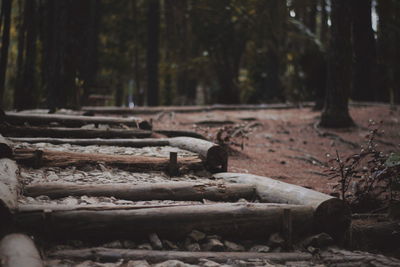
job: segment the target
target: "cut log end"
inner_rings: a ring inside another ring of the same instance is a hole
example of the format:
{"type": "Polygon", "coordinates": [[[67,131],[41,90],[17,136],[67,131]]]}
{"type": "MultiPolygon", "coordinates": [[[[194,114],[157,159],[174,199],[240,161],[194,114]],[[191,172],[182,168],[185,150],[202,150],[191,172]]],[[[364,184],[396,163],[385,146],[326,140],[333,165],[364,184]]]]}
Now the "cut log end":
{"type": "Polygon", "coordinates": [[[212,172],[225,172],[227,171],[228,161],[228,153],[223,147],[216,145],[210,148],[207,153],[206,162],[207,168],[212,172]]]}
{"type": "Polygon", "coordinates": [[[321,203],[316,209],[314,214],[315,220],[316,229],[327,233],[329,234],[339,242],[349,228],[351,221],[351,211],[347,203],[342,200],[335,198],[331,198],[321,203]]]}
{"type": "Polygon", "coordinates": [[[10,234],[3,238],[0,243],[0,252],[1,266],[8,267],[17,267],[24,266],[39,267],[43,266],[43,264],[39,253],[32,239],[25,235],[21,234],[10,234]]]}

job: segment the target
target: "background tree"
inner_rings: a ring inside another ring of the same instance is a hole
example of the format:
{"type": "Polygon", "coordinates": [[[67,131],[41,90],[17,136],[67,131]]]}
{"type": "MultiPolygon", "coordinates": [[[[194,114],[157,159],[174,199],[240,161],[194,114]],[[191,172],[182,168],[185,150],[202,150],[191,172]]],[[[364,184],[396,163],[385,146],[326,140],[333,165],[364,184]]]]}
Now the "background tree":
{"type": "Polygon", "coordinates": [[[11,11],[12,1],[10,0],[3,0],[1,5],[0,22],[1,43],[0,58],[0,105],[2,108],[3,102],[3,97],[5,89],[6,75],[7,66],[8,60],[8,53],[10,38],[11,11]]]}

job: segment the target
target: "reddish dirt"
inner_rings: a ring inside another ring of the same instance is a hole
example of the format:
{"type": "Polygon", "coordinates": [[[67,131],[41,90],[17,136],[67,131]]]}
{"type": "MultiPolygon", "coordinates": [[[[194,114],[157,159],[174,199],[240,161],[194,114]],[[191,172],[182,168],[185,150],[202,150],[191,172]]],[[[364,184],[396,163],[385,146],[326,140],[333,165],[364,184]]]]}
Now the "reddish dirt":
{"type": "MultiPolygon", "coordinates": [[[[319,120],[320,112],[315,112],[308,108],[276,110],[241,111],[218,111],[180,114],[170,113],[163,114],[162,119],[158,116],[143,116],[153,119],[154,129],[187,130],[195,130],[194,122],[206,120],[230,120],[239,123],[244,123],[240,118],[255,118],[261,125],[253,129],[245,143],[244,149],[235,155],[230,157],[229,164],[229,172],[235,172],[250,173],[269,177],[291,183],[312,188],[316,190],[329,193],[334,182],[327,177],[325,171],[328,167],[321,166],[317,161],[327,164],[327,154],[334,155],[336,150],[343,156],[358,152],[360,148],[334,138],[321,136],[321,133],[332,133],[340,136],[343,140],[362,145],[365,141],[369,130],[368,126],[370,118],[377,122],[383,121],[381,128],[385,131],[384,135],[378,136],[377,143],[382,151],[398,151],[400,142],[400,111],[391,111],[388,106],[371,106],[367,107],[350,107],[350,114],[358,126],[348,129],[335,130],[331,129],[322,129],[315,126],[319,120]]],[[[209,129],[209,138],[213,136],[219,127],[209,129]]],[[[205,128],[196,131],[204,133],[205,128]]]]}

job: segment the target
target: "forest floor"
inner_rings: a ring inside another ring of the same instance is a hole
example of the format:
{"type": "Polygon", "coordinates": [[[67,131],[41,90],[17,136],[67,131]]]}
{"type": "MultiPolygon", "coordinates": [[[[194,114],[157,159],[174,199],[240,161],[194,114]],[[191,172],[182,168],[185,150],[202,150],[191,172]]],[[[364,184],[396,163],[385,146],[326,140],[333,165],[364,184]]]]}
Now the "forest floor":
{"type": "MultiPolygon", "coordinates": [[[[368,134],[371,128],[379,128],[385,132],[377,136],[376,141],[379,150],[385,152],[400,151],[400,110],[391,110],[389,106],[378,105],[380,106],[356,107],[350,107],[350,113],[356,124],[355,127],[344,129],[323,129],[317,127],[320,116],[320,112],[313,111],[309,108],[260,110],[250,111],[209,111],[194,113],[182,113],[166,112],[155,115],[140,115],[145,119],[152,119],[154,129],[185,130],[195,131],[215,141],[218,130],[225,136],[229,130],[240,125],[246,131],[246,125],[251,126],[251,131],[245,134],[243,149],[237,146],[232,146],[235,150],[230,157],[228,171],[232,172],[249,173],[273,178],[286,182],[308,187],[321,192],[331,193],[335,182],[329,178],[326,172],[329,168],[329,159],[335,156],[337,151],[342,158],[352,154],[360,152],[361,146],[366,144],[368,134]],[[371,126],[371,119],[377,124],[371,126]]],[[[240,143],[242,138],[238,137],[232,140],[240,143]]]]}

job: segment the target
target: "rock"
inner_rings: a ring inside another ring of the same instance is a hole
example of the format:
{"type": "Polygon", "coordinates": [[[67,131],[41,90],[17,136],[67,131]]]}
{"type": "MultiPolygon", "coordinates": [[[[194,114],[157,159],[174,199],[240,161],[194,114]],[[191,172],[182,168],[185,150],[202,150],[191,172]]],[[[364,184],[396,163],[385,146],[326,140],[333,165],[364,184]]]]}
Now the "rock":
{"type": "Polygon", "coordinates": [[[222,251],[224,249],[224,245],[223,244],[220,240],[213,238],[211,239],[209,239],[207,243],[206,243],[201,246],[204,251],[222,251]]]}
{"type": "Polygon", "coordinates": [[[62,200],[62,204],[71,205],[75,205],[79,204],[79,202],[76,198],[68,197],[62,200]]]}
{"type": "Polygon", "coordinates": [[[187,264],[181,261],[175,260],[169,260],[158,264],[152,265],[155,267],[195,267],[195,265],[193,265],[187,264]]]}
{"type": "Polygon", "coordinates": [[[152,233],[149,235],[149,239],[151,244],[153,248],[160,250],[163,248],[162,242],[161,241],[156,233],[152,233]]]}
{"type": "Polygon", "coordinates": [[[138,244],[138,249],[149,250],[153,250],[152,246],[148,243],[144,243],[139,245],[138,244]]]}
{"type": "Polygon", "coordinates": [[[233,251],[238,252],[243,251],[246,249],[243,246],[233,242],[229,241],[224,241],[224,243],[225,247],[229,250],[227,251],[233,251]]]}
{"type": "Polygon", "coordinates": [[[222,266],[218,263],[207,259],[200,259],[199,261],[199,265],[205,267],[217,267],[222,266]]]}
{"type": "Polygon", "coordinates": [[[164,240],[163,243],[166,248],[173,250],[177,250],[180,248],[172,242],[168,240],[164,240]]]}
{"type": "Polygon", "coordinates": [[[141,260],[133,261],[131,260],[126,263],[125,267],[150,267],[151,265],[145,260],[141,260]]]}
{"type": "Polygon", "coordinates": [[[199,244],[197,243],[193,243],[191,244],[185,245],[185,249],[192,252],[199,251],[201,251],[201,248],[199,244]]]}
{"type": "Polygon", "coordinates": [[[221,236],[217,235],[210,235],[206,237],[208,238],[206,239],[210,239],[208,240],[212,239],[216,239],[221,240],[222,239],[221,236]]]}
{"type": "Polygon", "coordinates": [[[270,247],[263,245],[256,245],[250,248],[251,253],[252,252],[266,253],[270,251],[270,247]]]}
{"type": "Polygon", "coordinates": [[[199,241],[203,240],[206,236],[204,233],[196,230],[192,230],[190,234],[189,233],[189,237],[193,239],[193,240],[198,242],[199,241]]]}
{"type": "Polygon", "coordinates": [[[326,247],[333,244],[334,242],[334,241],[331,236],[325,233],[321,233],[307,238],[302,242],[303,247],[308,248],[306,247],[312,246],[317,248],[321,248],[326,247]]]}
{"type": "Polygon", "coordinates": [[[275,234],[271,234],[268,241],[268,245],[273,248],[277,247],[281,247],[283,246],[285,242],[284,240],[279,233],[273,233],[275,234]]]}
{"type": "Polygon", "coordinates": [[[50,198],[49,197],[45,195],[41,195],[41,196],[36,197],[36,200],[43,201],[50,201],[50,198]]]}
{"type": "Polygon", "coordinates": [[[95,198],[86,196],[81,196],[81,197],[80,199],[85,202],[89,204],[97,204],[98,202],[95,198]]]}
{"type": "Polygon", "coordinates": [[[108,248],[121,248],[123,247],[122,243],[118,240],[115,241],[114,241],[107,243],[103,244],[103,247],[108,248]]]}
{"type": "Polygon", "coordinates": [[[135,242],[134,242],[130,240],[125,240],[121,242],[124,248],[131,249],[135,248],[136,246],[135,242]]]}
{"type": "Polygon", "coordinates": [[[53,173],[53,174],[48,175],[47,178],[49,181],[53,181],[58,180],[58,176],[57,175],[53,173]]]}

